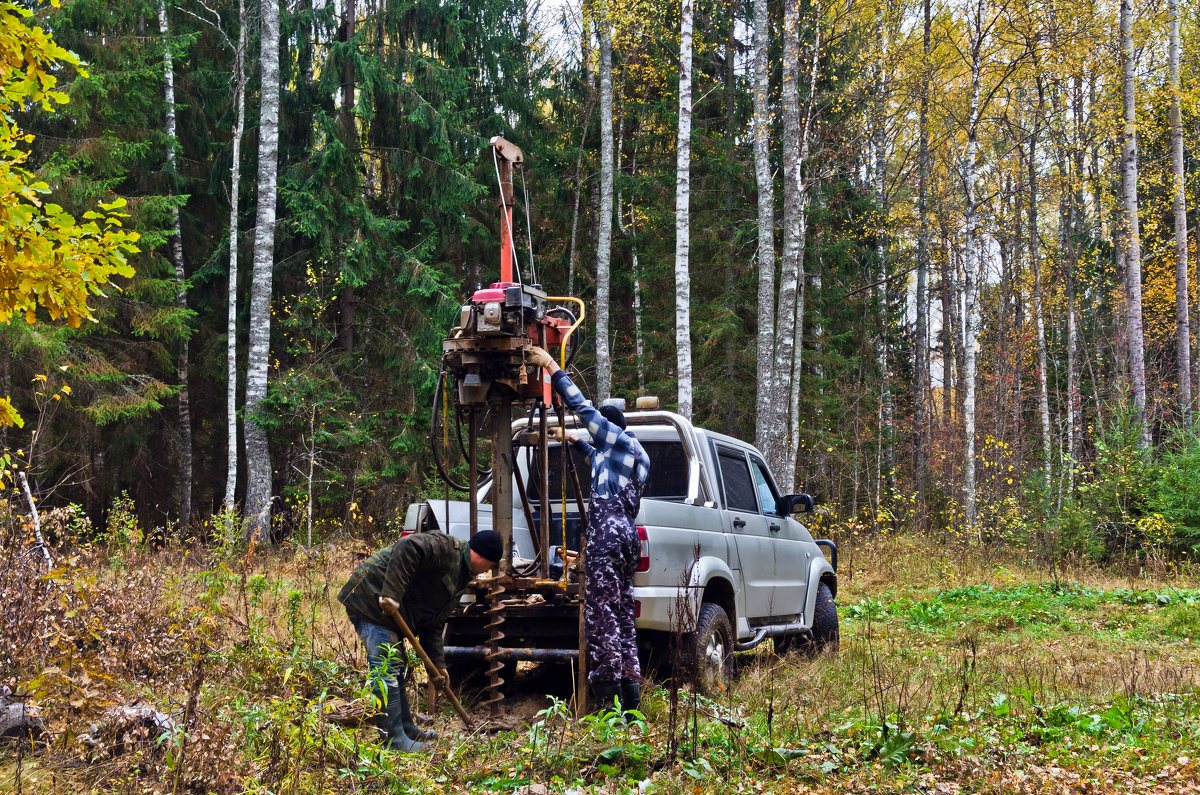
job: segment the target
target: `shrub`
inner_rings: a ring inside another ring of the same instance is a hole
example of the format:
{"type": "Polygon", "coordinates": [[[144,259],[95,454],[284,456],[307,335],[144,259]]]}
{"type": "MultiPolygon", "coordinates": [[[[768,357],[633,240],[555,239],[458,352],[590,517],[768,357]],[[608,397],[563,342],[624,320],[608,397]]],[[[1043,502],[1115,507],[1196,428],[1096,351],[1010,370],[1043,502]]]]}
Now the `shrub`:
{"type": "Polygon", "coordinates": [[[1200,554],[1200,433],[1194,430],[1179,429],[1165,446],[1158,462],[1158,474],[1151,493],[1150,508],[1165,521],[1149,530],[1159,532],[1159,537],[1149,540],[1158,541],[1180,552],[1194,556],[1200,554]]]}

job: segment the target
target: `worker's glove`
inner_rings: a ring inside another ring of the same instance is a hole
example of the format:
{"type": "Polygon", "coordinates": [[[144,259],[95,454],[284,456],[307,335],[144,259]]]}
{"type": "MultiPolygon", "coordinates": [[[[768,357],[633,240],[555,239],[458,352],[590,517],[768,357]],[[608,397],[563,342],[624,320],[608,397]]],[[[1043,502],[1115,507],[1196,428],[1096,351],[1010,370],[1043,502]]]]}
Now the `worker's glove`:
{"type": "Polygon", "coordinates": [[[540,368],[547,369],[555,365],[553,357],[545,350],[537,346],[532,346],[526,350],[530,361],[540,368]]]}
{"type": "Polygon", "coordinates": [[[445,690],[449,690],[450,680],[448,670],[444,668],[439,669],[439,678],[434,682],[435,686],[445,690]]]}
{"type": "Polygon", "coordinates": [[[548,440],[562,442],[563,440],[563,428],[556,426],[548,427],[547,434],[548,440]]]}

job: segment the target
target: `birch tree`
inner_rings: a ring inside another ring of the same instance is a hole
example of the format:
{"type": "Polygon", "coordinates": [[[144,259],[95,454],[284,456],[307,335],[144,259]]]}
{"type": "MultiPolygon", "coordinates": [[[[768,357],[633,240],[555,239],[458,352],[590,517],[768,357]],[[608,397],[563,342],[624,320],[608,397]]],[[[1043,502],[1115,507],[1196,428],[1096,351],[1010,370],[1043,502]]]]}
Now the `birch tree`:
{"type": "Polygon", "coordinates": [[[226,405],[227,445],[227,472],[224,503],[226,511],[232,511],[236,503],[236,491],[238,476],[238,452],[239,448],[237,403],[238,385],[237,341],[238,263],[239,250],[238,227],[241,143],[245,125],[245,109],[247,34],[247,20],[245,0],[238,0],[238,39],[234,54],[234,73],[233,80],[235,115],[235,123],[231,138],[230,205],[228,232],[229,259],[228,276],[228,297],[226,353],[227,378],[226,405]]]}
{"type": "Polygon", "coordinates": [[[978,240],[977,165],[981,96],[981,80],[986,0],[977,0],[971,10],[969,24],[970,81],[969,112],[966,129],[967,143],[962,175],[965,208],[963,253],[964,257],[963,287],[964,301],[964,403],[963,410],[965,449],[963,483],[965,517],[968,527],[974,527],[976,520],[975,438],[977,359],[976,343],[981,322],[976,292],[980,266],[980,248],[978,240]]]}
{"type": "Polygon", "coordinates": [[[927,397],[929,392],[928,317],[927,289],[929,250],[928,189],[929,165],[929,107],[931,28],[931,0],[923,0],[923,21],[918,154],[918,219],[917,264],[915,305],[916,323],[914,406],[914,473],[918,510],[918,524],[923,527],[925,520],[925,488],[926,450],[929,420],[928,402],[927,397]]]}
{"type": "Polygon", "coordinates": [[[821,48],[821,7],[814,6],[813,29],[814,37],[807,69],[801,74],[799,54],[800,2],[789,2],[785,7],[785,64],[783,85],[784,223],[784,251],[781,264],[772,387],[772,420],[766,453],[773,472],[781,488],[788,492],[794,491],[800,427],[800,386],[804,330],[806,276],[804,267],[809,189],[806,173],[816,109],[816,80],[821,48]],[[805,76],[807,92],[803,115],[800,111],[799,86],[805,76]],[[788,47],[789,38],[792,43],[790,54],[788,47]]]}
{"type": "Polygon", "coordinates": [[[880,313],[875,344],[880,383],[879,426],[879,443],[876,460],[876,495],[882,494],[883,477],[891,487],[895,485],[895,473],[893,443],[893,413],[890,378],[889,341],[888,328],[890,320],[886,227],[888,214],[887,205],[887,163],[886,140],[888,77],[887,73],[888,41],[886,26],[887,0],[879,0],[876,10],[876,94],[873,111],[872,143],[874,164],[874,193],[877,222],[876,226],[877,296],[880,313]]]}
{"type": "Polygon", "coordinates": [[[612,28],[610,0],[601,0],[598,29],[600,56],[599,80],[600,88],[600,173],[596,273],[596,322],[597,400],[602,401],[611,396],[611,364],[609,338],[610,271],[613,204],[613,100],[612,77],[612,28]]]}
{"type": "Polygon", "coordinates": [[[1047,351],[1045,328],[1038,220],[1038,191],[1037,150],[1044,96],[1041,77],[1037,75],[1038,99],[1034,107],[1027,162],[1029,200],[1028,205],[1029,253],[1034,285],[1033,305],[1037,340],[1037,371],[1039,410],[1042,434],[1043,484],[1045,499],[1049,499],[1052,482],[1052,435],[1049,409],[1047,351]]]}
{"type": "Polygon", "coordinates": [[[769,163],[771,116],[769,102],[769,0],[754,0],[753,61],[754,82],[753,95],[753,139],[755,178],[757,190],[758,270],[757,306],[758,310],[758,326],[756,351],[757,375],[755,434],[756,447],[765,452],[770,448],[771,407],[773,375],[775,324],[774,186],[769,163]]]}
{"type": "Polygon", "coordinates": [[[279,0],[261,0],[262,22],[260,64],[261,75],[257,205],[249,315],[250,332],[244,405],[246,421],[244,431],[247,480],[245,516],[249,538],[261,542],[269,539],[273,472],[265,430],[254,416],[267,391],[270,347],[271,310],[277,186],[280,79],[279,63],[280,59],[279,0]]]}
{"type": "MultiPolygon", "coordinates": [[[[188,341],[185,333],[176,361],[176,376],[179,383],[178,400],[178,449],[180,486],[178,497],[178,514],[181,525],[186,528],[191,520],[193,469],[192,437],[188,377],[188,341]]],[[[173,63],[168,15],[165,0],[160,0],[158,8],[159,31],[163,44],[163,76],[167,139],[166,170],[171,180],[177,179],[176,148],[178,144],[174,86],[173,63]]],[[[179,203],[172,201],[170,206],[172,229],[170,244],[171,259],[177,284],[176,304],[185,318],[188,314],[187,284],[180,219],[179,203]]]]}
{"type": "MultiPolygon", "coordinates": [[[[790,390],[788,400],[788,445],[785,463],[786,475],[781,484],[789,493],[795,490],[796,461],[800,443],[800,391],[804,332],[806,271],[804,266],[807,242],[810,177],[805,172],[808,167],[811,141],[816,112],[816,85],[821,48],[821,7],[815,6],[814,37],[809,64],[807,94],[804,118],[801,127],[799,156],[794,176],[797,183],[798,204],[797,227],[797,297],[791,362],[788,368],[790,372],[790,390]]],[[[813,332],[818,335],[822,332],[818,321],[813,332]]],[[[821,280],[817,272],[815,284],[819,290],[821,280]]]]}
{"type": "Polygon", "coordinates": [[[1121,197],[1124,253],[1126,328],[1128,343],[1129,371],[1136,419],[1141,431],[1141,446],[1145,448],[1151,444],[1146,414],[1146,390],[1142,301],[1141,249],[1138,211],[1137,183],[1138,179],[1136,116],[1135,52],[1133,44],[1131,0],[1121,0],[1119,30],[1122,88],[1123,128],[1120,171],[1121,175],[1121,197]]]}
{"type": "Polygon", "coordinates": [[[690,150],[692,103],[692,43],[693,11],[692,0],[682,0],[680,33],[679,103],[676,172],[675,313],[678,392],[678,412],[690,420],[692,412],[692,375],[689,256],[690,252],[690,229],[689,216],[690,194],[690,150]]]}
{"type": "MultiPolygon", "coordinates": [[[[724,209],[728,226],[727,262],[725,270],[725,310],[731,313],[736,311],[735,263],[737,259],[737,247],[738,219],[734,212],[737,189],[733,178],[739,167],[739,148],[731,144],[729,148],[728,171],[724,180],[724,209]]],[[[742,131],[737,124],[738,87],[736,78],[738,13],[741,3],[730,3],[729,15],[724,53],[724,68],[721,72],[724,81],[725,103],[725,124],[728,135],[735,141],[742,131]]],[[[733,384],[737,382],[736,361],[736,348],[734,336],[730,333],[725,340],[725,376],[727,383],[733,384]]],[[[734,427],[736,420],[737,390],[729,389],[726,396],[724,418],[727,427],[734,427]]],[[[640,339],[640,323],[638,329],[640,339]]]]}
{"type": "Polygon", "coordinates": [[[781,96],[782,122],[783,244],[780,269],[771,388],[771,423],[768,429],[768,448],[764,451],[776,480],[785,491],[792,491],[785,485],[794,479],[794,460],[790,454],[790,437],[787,433],[790,388],[793,377],[794,346],[799,319],[797,313],[798,286],[801,282],[799,255],[800,193],[801,183],[799,175],[801,130],[799,85],[800,79],[799,55],[800,0],[785,0],[783,8],[783,50],[781,96]]]}
{"type": "MultiPolygon", "coordinates": [[[[643,331],[643,314],[637,232],[637,208],[632,196],[629,203],[629,223],[625,224],[623,194],[620,181],[617,183],[616,218],[618,228],[624,238],[629,240],[631,260],[635,341],[635,359],[638,395],[645,393],[645,373],[644,358],[645,351],[643,331]]],[[[618,137],[618,148],[617,161],[622,163],[625,137],[623,122],[618,137]]],[[[631,155],[630,176],[635,178],[637,174],[637,143],[635,142],[631,155]]],[[[624,121],[624,111],[620,116],[624,121]]]]}
{"type": "Polygon", "coordinates": [[[1181,46],[1179,0],[1169,0],[1169,73],[1168,84],[1170,96],[1170,140],[1172,177],[1171,184],[1173,220],[1174,224],[1177,352],[1177,376],[1181,414],[1186,425],[1191,423],[1191,380],[1187,226],[1184,172],[1183,132],[1181,106],[1180,65],[1181,46]]]}

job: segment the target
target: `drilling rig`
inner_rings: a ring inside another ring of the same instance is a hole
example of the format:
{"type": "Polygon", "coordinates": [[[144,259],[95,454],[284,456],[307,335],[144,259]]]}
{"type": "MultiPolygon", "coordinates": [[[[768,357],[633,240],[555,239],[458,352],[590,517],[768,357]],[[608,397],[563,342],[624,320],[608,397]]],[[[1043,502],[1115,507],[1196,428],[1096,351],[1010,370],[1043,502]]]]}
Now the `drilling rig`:
{"type": "MultiPolygon", "coordinates": [[[[575,297],[549,296],[540,284],[523,282],[513,229],[514,201],[513,173],[525,163],[520,148],[497,136],[489,143],[500,195],[500,279],[476,291],[460,309],[455,326],[445,340],[430,435],[439,472],[448,485],[468,492],[470,535],[480,530],[479,493],[481,477],[490,478],[491,526],[503,540],[503,555],[492,575],[473,582],[472,599],[461,604],[447,625],[464,656],[481,656],[486,662],[487,685],[485,702],[493,718],[499,716],[506,664],[518,660],[562,659],[573,661],[577,712],[586,708],[586,642],[583,631],[583,564],[587,523],[573,456],[560,453],[561,484],[573,483],[580,521],[570,534],[566,527],[565,486],[562,490],[562,526],[555,528],[550,492],[550,458],[547,432],[551,422],[562,428],[566,409],[552,394],[549,377],[526,358],[532,344],[546,349],[566,368],[575,354],[576,331],[584,319],[584,303],[575,297]],[[513,559],[514,483],[518,491],[537,557],[531,561],[513,559]],[[436,428],[441,415],[442,451],[449,458],[451,422],[457,426],[456,442],[468,469],[467,483],[456,483],[438,453],[436,428]],[[490,471],[480,467],[480,449],[490,442],[490,471]],[[567,566],[567,546],[576,546],[578,566],[567,566]],[[524,477],[515,462],[520,450],[528,455],[524,477]],[[556,541],[560,563],[552,568],[551,554],[556,541]],[[536,517],[529,496],[538,495],[536,517]],[[514,406],[520,411],[518,422],[513,422],[514,406]]],[[[532,252],[525,276],[533,276],[532,252]]]]}

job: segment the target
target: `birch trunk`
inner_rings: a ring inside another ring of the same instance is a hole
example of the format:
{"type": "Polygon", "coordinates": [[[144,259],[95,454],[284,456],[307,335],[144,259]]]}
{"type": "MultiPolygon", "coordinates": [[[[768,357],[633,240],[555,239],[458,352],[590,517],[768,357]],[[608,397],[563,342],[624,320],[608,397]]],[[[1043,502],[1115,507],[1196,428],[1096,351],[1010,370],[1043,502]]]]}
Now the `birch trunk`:
{"type": "Polygon", "coordinates": [[[1080,456],[1079,448],[1081,421],[1080,370],[1078,346],[1076,282],[1075,278],[1079,260],[1079,254],[1075,234],[1083,225],[1084,208],[1083,187],[1084,166],[1083,161],[1083,107],[1082,78],[1077,76],[1074,82],[1073,98],[1074,136],[1074,169],[1071,211],[1067,232],[1068,246],[1068,263],[1064,281],[1067,293],[1068,308],[1067,323],[1068,390],[1067,411],[1068,492],[1074,494],[1075,472],[1080,456]]]}
{"type": "Polygon", "coordinates": [[[244,0],[238,0],[238,40],[235,56],[234,90],[235,124],[231,141],[231,159],[230,206],[228,244],[229,248],[227,335],[227,472],[224,508],[231,512],[236,504],[236,490],[238,478],[238,452],[239,448],[237,400],[238,387],[237,346],[238,269],[239,244],[238,229],[241,143],[245,124],[245,98],[246,78],[245,61],[247,50],[247,18],[244,0]]]}
{"type": "Polygon", "coordinates": [[[1037,371],[1039,410],[1042,434],[1043,474],[1043,484],[1046,500],[1050,499],[1052,480],[1052,444],[1048,394],[1047,363],[1047,350],[1045,330],[1042,283],[1039,252],[1037,175],[1036,158],[1043,93],[1040,77],[1038,83],[1038,103],[1034,110],[1027,163],[1029,199],[1028,212],[1030,261],[1034,283],[1034,309],[1037,340],[1037,371]]]}
{"type": "Polygon", "coordinates": [[[916,324],[914,410],[915,421],[914,436],[914,475],[918,514],[918,529],[925,527],[925,485],[926,449],[929,419],[928,404],[929,380],[927,287],[929,250],[928,191],[929,138],[928,134],[929,76],[929,60],[931,44],[931,0],[923,0],[923,28],[922,73],[919,124],[918,167],[918,228],[916,290],[916,324]]]}
{"type": "Polygon", "coordinates": [[[583,188],[582,179],[582,158],[593,104],[589,101],[586,107],[577,157],[574,182],[575,186],[568,263],[568,295],[575,296],[575,278],[577,259],[577,237],[580,205],[583,188]]]}
{"type": "Polygon", "coordinates": [[[244,429],[247,478],[245,518],[248,537],[255,542],[270,541],[271,500],[273,487],[271,458],[265,431],[254,416],[267,392],[270,345],[271,308],[277,187],[280,78],[279,0],[262,0],[260,69],[261,73],[257,206],[249,318],[250,331],[244,406],[246,421],[244,429]]]}
{"type": "Polygon", "coordinates": [[[876,9],[877,61],[876,66],[876,94],[873,112],[873,126],[874,188],[877,218],[876,229],[876,255],[878,266],[878,301],[880,312],[876,342],[876,354],[880,377],[880,445],[877,457],[876,493],[880,495],[884,478],[891,489],[895,486],[893,435],[893,409],[891,391],[888,329],[890,321],[890,298],[887,280],[887,251],[886,232],[887,214],[886,101],[888,86],[887,68],[888,46],[885,24],[886,3],[881,0],[876,9]]]}
{"type": "Polygon", "coordinates": [[[1122,141],[1121,184],[1125,239],[1126,314],[1130,376],[1136,419],[1141,429],[1141,446],[1146,449],[1151,443],[1146,414],[1146,385],[1145,376],[1140,233],[1139,229],[1137,185],[1138,179],[1134,59],[1135,55],[1132,37],[1132,0],[1122,0],[1120,11],[1120,37],[1124,133],[1122,141]]]}
{"type": "Polygon", "coordinates": [[[763,451],[777,483],[788,492],[784,485],[794,478],[794,467],[789,465],[788,407],[793,370],[797,317],[797,286],[799,282],[799,227],[801,182],[799,174],[801,126],[799,96],[799,28],[800,0],[785,0],[783,8],[783,40],[781,102],[783,119],[782,136],[783,239],[774,347],[773,377],[770,389],[770,423],[767,429],[769,447],[763,451]]]}
{"type": "MultiPolygon", "coordinates": [[[[622,192],[618,186],[616,209],[616,218],[619,231],[630,241],[635,339],[635,357],[638,395],[644,395],[645,389],[644,344],[639,259],[637,241],[636,208],[631,197],[629,208],[630,219],[627,226],[624,221],[622,192]]],[[[637,146],[636,142],[631,156],[630,177],[636,177],[637,167],[637,146]]],[[[621,152],[624,142],[624,126],[622,123],[618,146],[618,163],[622,160],[621,152]]]]}
{"type": "Polygon", "coordinates": [[[964,269],[963,291],[965,300],[963,349],[964,363],[964,390],[963,413],[965,446],[964,467],[964,508],[968,529],[975,529],[977,514],[975,454],[976,372],[976,341],[980,322],[976,294],[977,278],[979,270],[978,224],[976,191],[977,135],[980,110],[981,67],[984,7],[984,0],[979,0],[975,7],[975,17],[972,28],[971,53],[971,83],[967,134],[968,140],[963,175],[965,202],[964,269]]]}
{"type": "Polygon", "coordinates": [[[604,3],[598,24],[600,55],[599,81],[600,89],[600,170],[599,205],[597,215],[596,317],[597,403],[610,397],[612,371],[609,338],[610,271],[613,203],[613,97],[611,67],[611,26],[608,6],[604,3]]]}
{"type": "Polygon", "coordinates": [[[1169,46],[1169,74],[1172,184],[1176,270],[1177,366],[1180,409],[1184,424],[1191,425],[1191,388],[1190,339],[1187,228],[1184,167],[1183,133],[1181,113],[1180,66],[1181,45],[1179,0],[1169,0],[1170,25],[1169,46]]]}
{"type": "Polygon", "coordinates": [[[952,266],[949,244],[943,246],[945,254],[941,269],[939,290],[941,303],[942,371],[942,427],[950,428],[953,420],[954,365],[955,355],[954,335],[951,330],[956,326],[951,298],[952,266]]]}
{"type": "Polygon", "coordinates": [[[1066,337],[1068,364],[1068,409],[1067,448],[1069,460],[1064,463],[1069,473],[1068,477],[1069,491],[1074,492],[1074,477],[1078,459],[1080,388],[1079,366],[1077,351],[1078,343],[1077,339],[1076,292],[1074,268],[1069,268],[1065,279],[1068,307],[1066,322],[1066,337]]]}
{"type": "Polygon", "coordinates": [[[758,288],[757,293],[758,323],[756,359],[757,363],[755,433],[756,446],[765,453],[770,449],[771,387],[773,381],[775,314],[774,189],[769,160],[771,115],[769,103],[769,0],[753,0],[754,23],[753,42],[754,84],[753,113],[753,138],[758,220],[758,288]]]}
{"type": "MultiPolygon", "coordinates": [[[[590,122],[590,114],[598,99],[593,64],[590,28],[592,17],[592,2],[584,2],[582,6],[581,23],[581,58],[584,69],[588,100],[577,159],[575,204],[572,223],[571,250],[569,262],[568,295],[575,296],[576,256],[576,239],[581,193],[583,189],[582,167],[582,154],[587,138],[587,129],[590,122]]],[[[592,197],[597,194],[597,182],[589,180],[589,205],[594,219],[596,206],[592,201],[592,197]]]]}
{"type": "Polygon", "coordinates": [[[797,254],[798,267],[797,298],[794,328],[793,357],[789,367],[791,374],[788,401],[788,441],[785,458],[785,478],[778,484],[785,493],[793,493],[795,489],[795,475],[800,439],[799,406],[800,402],[806,292],[806,281],[803,262],[806,247],[808,192],[802,189],[798,210],[797,225],[798,229],[797,254]]]}
{"type": "Polygon", "coordinates": [[[788,442],[785,459],[786,475],[779,485],[788,493],[795,492],[795,473],[800,440],[799,408],[800,400],[807,278],[804,264],[807,238],[807,210],[809,202],[808,182],[804,178],[803,169],[808,160],[815,113],[815,93],[821,43],[820,32],[820,7],[816,6],[814,42],[809,69],[805,116],[802,127],[799,156],[794,176],[798,192],[796,254],[797,296],[794,326],[793,357],[790,363],[790,392],[788,396],[788,442]]]}
{"type": "MultiPolygon", "coordinates": [[[[193,471],[193,458],[190,407],[188,341],[185,334],[176,363],[176,373],[179,384],[178,400],[179,466],[180,485],[178,499],[178,513],[181,526],[185,528],[190,524],[191,514],[193,471]]],[[[166,164],[172,192],[177,175],[176,150],[176,119],[173,66],[167,8],[164,0],[160,0],[158,8],[158,23],[163,45],[163,72],[167,143],[166,164]]],[[[179,206],[171,203],[172,233],[170,244],[171,257],[177,285],[176,306],[185,317],[188,309],[187,294],[187,280],[183,252],[179,206]]]]}
{"type": "Polygon", "coordinates": [[[678,138],[677,145],[675,275],[676,299],[675,317],[678,390],[678,412],[690,420],[692,413],[692,362],[690,336],[690,280],[689,269],[690,247],[690,147],[692,112],[692,44],[693,10],[692,0],[682,0],[681,17],[678,138]]]}

